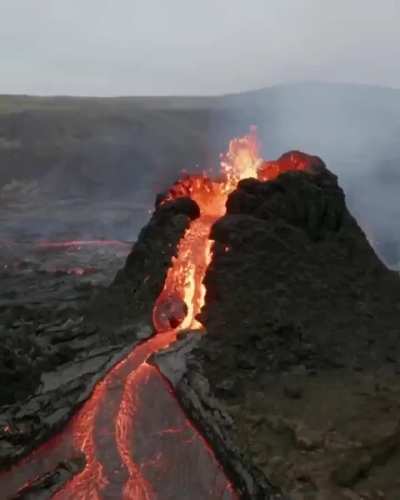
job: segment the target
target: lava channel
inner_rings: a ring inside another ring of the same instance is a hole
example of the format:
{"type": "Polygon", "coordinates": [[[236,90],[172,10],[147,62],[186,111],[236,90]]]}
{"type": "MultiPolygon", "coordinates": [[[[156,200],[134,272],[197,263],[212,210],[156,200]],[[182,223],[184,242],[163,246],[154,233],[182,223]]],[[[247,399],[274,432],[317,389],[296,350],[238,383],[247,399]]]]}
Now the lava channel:
{"type": "MultiPolygon", "coordinates": [[[[11,498],[30,482],[52,470],[61,462],[80,454],[86,456],[85,468],[53,495],[55,500],[100,500],[104,499],[149,500],[232,500],[238,497],[207,443],[184,414],[169,384],[157,370],[146,362],[149,356],[174,342],[178,332],[184,329],[201,330],[202,326],[196,318],[204,303],[205,292],[203,280],[211,255],[210,229],[213,223],[224,214],[227,196],[234,190],[241,179],[251,177],[268,180],[289,169],[306,169],[305,157],[294,153],[283,162],[265,162],[261,159],[255,134],[251,132],[248,136],[231,141],[228,153],[222,157],[220,179],[212,180],[207,176],[186,176],[175,184],[166,195],[165,201],[188,195],[199,205],[201,217],[192,222],[178,246],[177,257],[173,259],[162,292],[154,305],[153,318],[156,335],[137,347],[98,383],[91,396],[61,432],[0,477],[3,498],[11,498]]],[[[62,246],[79,246],[83,242],[66,242],[62,246]]]]}

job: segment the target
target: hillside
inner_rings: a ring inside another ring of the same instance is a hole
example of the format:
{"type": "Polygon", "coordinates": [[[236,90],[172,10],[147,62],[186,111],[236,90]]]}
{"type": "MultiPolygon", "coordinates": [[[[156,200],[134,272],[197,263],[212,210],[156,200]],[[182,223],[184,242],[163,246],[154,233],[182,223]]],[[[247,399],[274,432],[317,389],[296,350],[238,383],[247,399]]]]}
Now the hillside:
{"type": "Polygon", "coordinates": [[[209,168],[219,152],[224,151],[230,138],[245,132],[251,124],[257,124],[264,148],[264,156],[274,158],[289,149],[300,149],[322,156],[337,172],[347,195],[349,205],[372,240],[388,254],[392,263],[398,259],[397,241],[399,210],[396,200],[399,187],[400,136],[400,90],[354,85],[326,84],[300,84],[278,86],[242,94],[217,97],[143,97],[93,98],[0,96],[0,188],[0,201],[11,191],[14,196],[25,196],[27,183],[36,182],[34,191],[40,199],[78,198],[104,200],[126,199],[142,205],[146,211],[151,205],[155,192],[160,191],[174,179],[182,169],[209,168]]]}

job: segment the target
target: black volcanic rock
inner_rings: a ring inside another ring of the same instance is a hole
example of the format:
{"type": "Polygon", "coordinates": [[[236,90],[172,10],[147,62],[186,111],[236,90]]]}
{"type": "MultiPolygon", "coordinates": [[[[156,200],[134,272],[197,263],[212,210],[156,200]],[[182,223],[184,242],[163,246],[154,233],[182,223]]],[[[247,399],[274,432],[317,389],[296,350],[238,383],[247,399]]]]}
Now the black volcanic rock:
{"type": "Polygon", "coordinates": [[[138,238],[126,260],[125,266],[118,272],[111,286],[103,291],[94,298],[88,311],[89,320],[108,330],[108,336],[110,327],[128,337],[134,334],[138,329],[143,330],[143,326],[152,329],[152,311],[155,302],[162,290],[171,261],[172,257],[176,255],[177,246],[184,233],[191,221],[199,216],[199,208],[195,202],[188,198],[181,198],[163,203],[158,203],[150,221],[141,231],[138,238]]]}
{"type": "MultiPolygon", "coordinates": [[[[400,489],[392,473],[400,468],[399,410],[400,406],[399,355],[400,279],[380,262],[354,218],[347,209],[344,195],[335,178],[317,158],[309,172],[286,172],[273,181],[243,180],[227,202],[227,214],[212,227],[213,257],[206,276],[206,303],[200,318],[208,333],[197,338],[192,350],[186,350],[185,332],[162,361],[173,377],[178,400],[207,439],[243,498],[264,500],[290,497],[296,500],[366,498],[400,497],[400,489]]],[[[159,197],[154,213],[111,286],[101,291],[90,304],[84,318],[48,328],[51,345],[62,345],[57,354],[67,355],[60,367],[48,366],[32,399],[8,406],[0,418],[0,466],[8,465],[44,440],[69,419],[75,407],[88,397],[95,383],[142,338],[151,335],[152,307],[163,287],[168,268],[182,236],[192,220],[199,216],[199,207],[187,197],[168,202],[159,197]]],[[[18,352],[21,373],[28,372],[24,350],[18,352]]],[[[45,488],[52,475],[43,478],[45,488]]]]}
{"type": "MultiPolygon", "coordinates": [[[[317,498],[368,498],[399,498],[400,491],[392,472],[400,467],[398,433],[388,431],[399,427],[400,387],[400,280],[398,274],[388,270],[379,260],[356,221],[347,209],[344,194],[335,177],[321,162],[308,172],[288,172],[267,183],[251,179],[242,181],[227,202],[227,214],[212,227],[211,237],[214,241],[213,257],[205,278],[206,300],[200,319],[207,330],[188,361],[188,369],[177,389],[183,405],[196,421],[196,411],[188,395],[195,391],[204,409],[210,405],[198,392],[191,381],[206,378],[213,396],[233,422],[224,429],[231,447],[243,454],[244,464],[249,460],[275,486],[294,499],[317,498]],[[358,473],[351,476],[351,486],[343,486],[339,473],[351,462],[358,473]]],[[[198,417],[198,427],[207,429],[208,424],[198,417]]]]}
{"type": "Polygon", "coordinates": [[[124,268],[118,273],[114,281],[115,285],[126,283],[130,283],[131,279],[137,279],[138,274],[142,274],[145,271],[152,272],[156,275],[155,271],[160,271],[161,277],[157,279],[164,283],[166,270],[169,268],[172,256],[176,255],[176,248],[184,232],[192,220],[196,218],[200,215],[199,209],[196,203],[188,198],[179,198],[179,199],[167,202],[158,206],[150,221],[142,230],[131,252],[127,258],[124,268]]]}
{"type": "Polygon", "coordinates": [[[70,418],[77,406],[88,398],[96,382],[104,376],[106,372],[141,340],[152,335],[152,307],[164,284],[166,274],[179,242],[191,220],[199,216],[199,207],[189,199],[180,199],[158,205],[148,225],[144,227],[125,263],[109,287],[99,288],[88,304],[82,303],[79,311],[82,315],[76,318],[55,313],[55,320],[51,323],[18,320],[11,323],[9,330],[0,327],[4,342],[0,350],[1,372],[4,384],[0,392],[0,468],[5,467],[16,461],[55,432],[70,418]]]}
{"type": "Polygon", "coordinates": [[[353,363],[380,364],[389,351],[398,356],[400,309],[400,281],[396,273],[390,271],[380,262],[357,223],[346,208],[344,193],[338,185],[336,177],[325,168],[310,172],[288,172],[269,182],[262,182],[252,179],[242,181],[235,192],[229,197],[226,215],[214,225],[210,236],[215,242],[214,255],[205,280],[207,290],[206,305],[202,313],[202,320],[209,333],[203,345],[210,343],[210,349],[224,352],[222,363],[233,370],[242,357],[250,358],[260,372],[285,369],[292,365],[303,363],[311,369],[333,366],[338,361],[352,367],[353,363]],[[229,357],[226,352],[226,344],[236,344],[237,351],[229,357]],[[271,360],[265,364],[266,356],[271,360]]]}

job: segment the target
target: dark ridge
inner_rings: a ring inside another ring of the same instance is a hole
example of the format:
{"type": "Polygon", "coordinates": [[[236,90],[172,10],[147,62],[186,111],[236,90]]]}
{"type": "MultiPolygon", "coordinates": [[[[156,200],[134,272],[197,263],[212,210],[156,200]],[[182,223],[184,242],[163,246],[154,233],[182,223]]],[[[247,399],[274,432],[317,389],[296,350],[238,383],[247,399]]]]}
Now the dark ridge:
{"type": "Polygon", "coordinates": [[[89,307],[88,316],[89,320],[106,328],[124,332],[129,335],[137,331],[137,327],[143,329],[143,325],[152,329],[152,311],[154,303],[162,290],[172,257],[176,255],[178,243],[192,220],[199,216],[199,209],[196,203],[188,198],[181,198],[166,203],[158,204],[149,222],[141,231],[138,238],[126,260],[124,267],[119,271],[110,287],[100,292],[93,300],[89,307]],[[131,325],[127,329],[123,328],[127,325],[131,325]]]}
{"type": "Polygon", "coordinates": [[[347,487],[357,492],[371,491],[379,485],[383,491],[399,493],[390,471],[398,466],[398,405],[400,389],[397,379],[400,372],[400,280],[398,274],[388,269],[378,258],[358,224],[347,208],[344,193],[333,175],[319,159],[309,172],[297,171],[283,173],[273,181],[266,182],[250,179],[242,181],[228,199],[227,212],[212,228],[211,237],[214,241],[213,257],[205,278],[206,302],[199,319],[207,329],[189,361],[189,370],[180,388],[184,396],[196,390],[190,381],[204,376],[221,408],[225,408],[232,421],[225,431],[234,444],[230,446],[244,454],[244,464],[248,459],[276,486],[292,498],[303,498],[303,492],[311,491],[328,498],[345,499],[347,487]],[[341,443],[337,449],[330,439],[341,443]],[[378,462],[383,452],[385,456],[384,462],[378,462]]]}
{"type": "MultiPolygon", "coordinates": [[[[274,363],[263,366],[266,370],[282,368],[296,362],[305,355],[312,367],[326,368],[334,365],[338,358],[349,366],[356,361],[368,364],[380,363],[394,346],[398,349],[400,281],[396,273],[388,270],[377,257],[359,226],[346,207],[344,194],[333,174],[321,164],[310,173],[288,172],[269,182],[261,182],[254,179],[242,181],[227,202],[227,214],[213,226],[211,237],[216,242],[213,259],[206,277],[207,297],[202,319],[209,333],[203,345],[221,343],[221,363],[233,369],[237,359],[226,356],[227,338],[251,350],[257,338],[274,354],[274,363]],[[371,339],[380,340],[371,352],[371,339]],[[312,345],[312,355],[305,353],[312,345]]],[[[214,367],[221,367],[220,363],[213,363],[214,367]]],[[[260,354],[260,363],[265,354],[260,354]]]]}

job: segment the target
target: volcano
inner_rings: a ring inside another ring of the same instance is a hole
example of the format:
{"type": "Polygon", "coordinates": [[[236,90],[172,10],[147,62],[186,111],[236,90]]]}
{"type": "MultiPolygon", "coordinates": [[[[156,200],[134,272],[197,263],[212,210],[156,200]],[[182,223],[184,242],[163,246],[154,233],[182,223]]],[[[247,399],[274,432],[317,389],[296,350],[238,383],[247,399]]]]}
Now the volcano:
{"type": "MultiPolygon", "coordinates": [[[[1,454],[4,465],[29,451],[33,441],[21,444],[21,425],[34,413],[39,421],[33,422],[28,438],[36,431],[38,443],[68,422],[57,434],[0,476],[3,493],[9,498],[108,499],[274,499],[325,492],[338,495],[358,483],[359,476],[343,477],[339,454],[361,452],[369,454],[368,470],[362,469],[361,478],[375,469],[383,443],[354,445],[353,441],[339,448],[331,464],[333,452],[323,448],[332,426],[314,440],[301,434],[303,422],[290,420],[279,391],[290,401],[302,399],[309,382],[319,377],[328,388],[328,379],[347,376],[349,387],[354,387],[354,372],[368,375],[387,368],[383,378],[388,381],[396,366],[400,347],[396,322],[400,317],[400,280],[380,262],[358,225],[347,209],[343,192],[320,158],[294,150],[273,161],[263,161],[254,129],[245,137],[232,140],[217,175],[185,175],[157,199],[154,213],[110,287],[97,293],[85,314],[85,325],[96,329],[96,350],[104,343],[129,346],[92,378],[85,394],[77,400],[76,387],[61,380],[60,386],[47,391],[46,399],[29,400],[30,411],[10,411],[15,420],[5,424],[1,433],[9,448],[1,454]],[[41,414],[61,393],[71,407],[88,398],[69,421],[70,412],[61,408],[41,419],[41,414]],[[297,456],[288,443],[293,440],[307,456],[301,465],[314,460],[324,464],[323,472],[317,467],[299,473],[297,456]],[[281,457],[286,453],[293,464],[281,457]]],[[[397,450],[398,432],[394,429],[385,465],[397,450]]]]}

